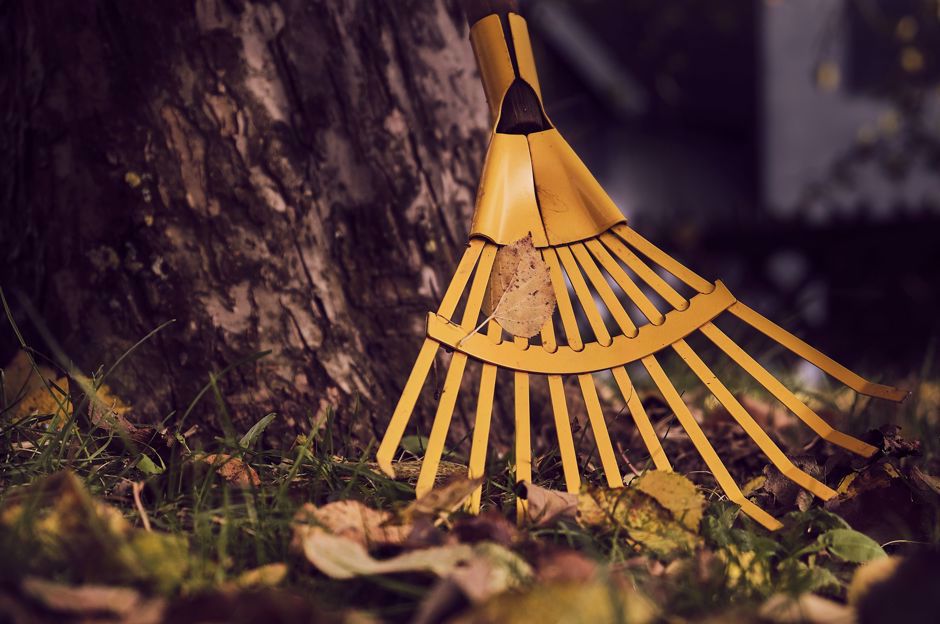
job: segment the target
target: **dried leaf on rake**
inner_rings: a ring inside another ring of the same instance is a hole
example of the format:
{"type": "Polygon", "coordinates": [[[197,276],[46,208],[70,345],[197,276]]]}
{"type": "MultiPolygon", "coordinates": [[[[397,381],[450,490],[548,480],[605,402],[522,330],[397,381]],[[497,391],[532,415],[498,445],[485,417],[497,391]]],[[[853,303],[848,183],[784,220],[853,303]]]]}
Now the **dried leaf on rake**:
{"type": "Polygon", "coordinates": [[[501,248],[496,254],[483,305],[484,313],[495,320],[512,335],[527,338],[536,335],[555,310],[556,300],[552,286],[550,272],[539,251],[534,247],[530,233],[525,237],[501,248]]]}
{"type": "Polygon", "coordinates": [[[469,499],[472,494],[483,482],[483,478],[471,478],[465,476],[454,479],[445,485],[434,489],[410,504],[401,512],[401,516],[407,521],[413,521],[419,518],[435,519],[441,516],[445,517],[459,509],[469,499]]]}

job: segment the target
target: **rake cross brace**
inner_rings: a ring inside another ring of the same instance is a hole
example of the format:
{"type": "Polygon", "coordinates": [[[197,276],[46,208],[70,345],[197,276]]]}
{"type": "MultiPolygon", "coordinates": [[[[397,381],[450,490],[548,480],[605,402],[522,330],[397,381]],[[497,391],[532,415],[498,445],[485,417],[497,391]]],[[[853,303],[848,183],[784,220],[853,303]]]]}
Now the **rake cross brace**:
{"type": "MultiPolygon", "coordinates": [[[[436,313],[428,314],[427,335],[376,456],[382,471],[394,476],[392,461],[439,347],[452,352],[416,488],[418,498],[432,489],[468,358],[483,362],[468,471],[471,477],[483,476],[499,368],[513,371],[516,480],[532,479],[529,396],[530,375],[546,375],[566,488],[575,493],[581,485],[563,378],[576,376],[607,484],[614,488],[624,485],[592,374],[609,370],[657,470],[672,468],[627,372],[627,365],[644,367],[727,497],[758,522],[772,531],[781,523],[745,498],[656,358],[664,349],[672,349],[748,434],[775,467],[794,482],[825,501],[837,493],[794,465],[685,340],[700,332],[823,439],[868,458],[878,449],[834,429],[713,323],[718,316],[729,313],[860,393],[899,402],[908,393],[863,379],[735,299],[721,281],[707,281],[653,245],[626,224],[626,219],[544,114],[526,22],[519,14],[503,11],[474,20],[470,35],[493,120],[493,129],[480,183],[469,243],[436,313]],[[480,321],[482,301],[497,249],[529,234],[549,267],[558,310],[533,340],[507,336],[497,322],[490,319],[485,332],[467,337],[480,321]],[[514,127],[505,117],[520,107],[506,101],[520,96],[530,102],[528,114],[541,123],[514,127]],[[696,294],[687,299],[660,275],[663,270],[696,294]],[[578,325],[578,310],[586,318],[591,334],[583,337],[578,325]],[[461,301],[465,301],[459,325],[452,319],[461,301]],[[646,293],[652,291],[666,305],[661,310],[646,293]]],[[[479,511],[481,489],[470,498],[471,511],[479,511]]],[[[519,501],[520,518],[525,501],[519,501]]]]}

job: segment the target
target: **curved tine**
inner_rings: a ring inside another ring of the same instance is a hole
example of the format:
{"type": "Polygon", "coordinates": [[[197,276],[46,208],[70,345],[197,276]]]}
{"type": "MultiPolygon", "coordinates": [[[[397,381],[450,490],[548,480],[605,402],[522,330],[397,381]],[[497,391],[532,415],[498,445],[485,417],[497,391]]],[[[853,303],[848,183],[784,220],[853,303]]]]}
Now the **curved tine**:
{"type": "MultiPolygon", "coordinates": [[[[467,358],[466,354],[456,351],[452,356],[434,420],[425,455],[416,486],[416,497],[420,498],[432,489],[446,439],[467,358]]],[[[468,332],[474,330],[482,305],[482,301],[494,260],[496,249],[495,245],[487,244],[483,250],[473,280],[465,307],[461,327],[468,332]]]]}
{"type": "Polygon", "coordinates": [[[482,239],[471,239],[446,291],[438,310],[439,315],[450,320],[463,293],[474,267],[483,251],[485,243],[482,239]]]}
{"type": "MultiPolygon", "coordinates": [[[[529,388],[529,373],[520,371],[515,371],[514,377],[515,427],[515,448],[516,482],[532,481],[529,388]]],[[[522,522],[526,515],[528,502],[517,496],[517,521],[522,522]]],[[[518,347],[525,349],[528,345],[528,339],[515,336],[515,342],[518,347]]]]}
{"type": "Polygon", "coordinates": [[[567,408],[563,380],[560,375],[547,375],[560,453],[567,492],[576,493],[580,490],[580,478],[570,421],[570,417],[567,408]]]}
{"type": "Polygon", "coordinates": [[[631,228],[625,224],[620,224],[611,228],[617,235],[652,261],[661,266],[674,276],[698,292],[705,293],[711,292],[715,286],[658,248],[631,228]]]}
{"type": "Polygon", "coordinates": [[[796,467],[753,418],[683,338],[673,344],[673,348],[714,396],[722,404],[773,464],[784,476],[823,500],[828,500],[836,496],[836,492],[810,475],[796,467]]]}
{"type": "Polygon", "coordinates": [[[708,441],[698,424],[654,356],[650,355],[641,360],[665,399],[720,486],[731,501],[739,505],[742,511],[769,530],[777,530],[784,525],[746,498],[736,484],[714,449],[708,441]]]}
{"type": "MultiPolygon", "coordinates": [[[[376,460],[382,472],[389,476],[394,477],[392,461],[431,367],[438,347],[437,343],[426,338],[424,342],[397,404],[376,455],[376,460]]],[[[483,239],[472,239],[468,245],[446,291],[438,310],[438,314],[449,319],[453,314],[474,268],[483,251],[485,245],[483,239]]]]}
{"type": "Polygon", "coordinates": [[[737,302],[728,308],[728,311],[767,336],[816,366],[855,391],[865,395],[897,402],[901,402],[909,395],[908,391],[868,381],[830,358],[752,309],[740,302],[737,302]]]}
{"type": "Polygon", "coordinates": [[[571,244],[570,248],[582,269],[587,275],[590,281],[626,337],[635,337],[638,331],[636,326],[628,315],[607,281],[598,268],[596,263],[582,243],[571,244]]]}
{"type": "Polygon", "coordinates": [[[618,257],[635,273],[666,301],[677,310],[685,310],[688,306],[688,301],[634,253],[618,238],[609,232],[605,232],[600,238],[604,245],[618,257]]]}
{"type": "MultiPolygon", "coordinates": [[[[497,369],[495,365],[483,363],[475,421],[472,438],[468,475],[471,479],[483,477],[485,473],[485,464],[493,407],[497,369]]],[[[482,494],[482,484],[472,492],[469,504],[469,511],[473,514],[479,513],[482,494]]],[[[488,325],[488,336],[501,335],[501,329],[495,321],[491,320],[488,325]]]]}
{"type": "Polygon", "coordinates": [[[577,322],[557,254],[552,247],[542,249],[543,258],[549,267],[553,287],[562,324],[565,332],[568,345],[575,351],[581,351],[584,347],[577,324],[577,322]]]}
{"type": "Polygon", "coordinates": [[[553,318],[549,317],[541,328],[540,332],[542,347],[546,352],[553,353],[557,351],[557,343],[554,330],[553,318]]]}
{"type": "Polygon", "coordinates": [[[663,471],[671,471],[672,468],[648,415],[630,379],[625,367],[618,367],[613,369],[614,378],[623,396],[629,411],[657,469],[663,471]]]}
{"type": "Polygon", "coordinates": [[[623,486],[622,479],[596,391],[592,374],[578,374],[578,377],[601,462],[610,488],[618,488],[623,486]]]}
{"type": "Polygon", "coordinates": [[[585,243],[592,254],[613,278],[631,301],[652,324],[661,325],[665,319],[663,315],[610,254],[606,248],[596,239],[591,239],[585,243]]]}
{"type": "Polygon", "coordinates": [[[877,448],[849,435],[834,429],[769,372],[763,366],[710,321],[700,328],[702,333],[748,373],[769,392],[824,440],[864,457],[870,457],[878,452],[877,448]]]}
{"type": "Polygon", "coordinates": [[[558,247],[556,250],[590,325],[594,332],[597,342],[603,346],[609,346],[612,341],[608,330],[597,308],[596,304],[572,254],[568,247],[558,247]]]}
{"type": "Polygon", "coordinates": [[[382,472],[394,479],[395,474],[392,465],[392,461],[426,379],[439,346],[437,342],[426,338],[403,390],[377,452],[376,460],[382,472]]]}

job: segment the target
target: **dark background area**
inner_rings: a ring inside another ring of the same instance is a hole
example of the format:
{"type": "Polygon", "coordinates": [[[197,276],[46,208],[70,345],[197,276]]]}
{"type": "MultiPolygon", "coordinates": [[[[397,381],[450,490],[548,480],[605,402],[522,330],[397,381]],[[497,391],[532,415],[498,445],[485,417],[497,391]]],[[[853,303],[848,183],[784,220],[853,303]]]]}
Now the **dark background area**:
{"type": "Polygon", "coordinates": [[[740,298],[843,361],[864,370],[906,374],[930,363],[940,315],[940,192],[938,136],[940,132],[940,14],[936,0],[686,0],[668,3],[655,0],[530,0],[522,6],[533,31],[548,114],[625,212],[633,225],[709,279],[723,279],[740,298]]]}

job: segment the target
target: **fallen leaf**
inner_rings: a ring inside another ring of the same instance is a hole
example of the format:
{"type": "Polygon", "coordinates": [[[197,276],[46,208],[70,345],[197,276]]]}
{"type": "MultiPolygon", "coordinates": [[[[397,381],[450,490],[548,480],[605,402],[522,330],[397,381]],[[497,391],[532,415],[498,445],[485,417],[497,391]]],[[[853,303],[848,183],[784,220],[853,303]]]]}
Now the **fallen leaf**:
{"type": "Polygon", "coordinates": [[[795,597],[784,594],[777,594],[771,597],[760,607],[759,614],[762,619],[777,624],[854,624],[855,620],[854,612],[851,608],[814,594],[805,593],[795,597]]]}
{"type": "Polygon", "coordinates": [[[118,615],[128,614],[138,607],[142,600],[140,593],[133,588],[87,584],[89,585],[74,586],[27,576],[20,585],[23,592],[49,609],[56,612],[85,615],[107,613],[118,615]]]}
{"type": "Polygon", "coordinates": [[[507,331],[515,336],[526,338],[536,335],[555,310],[556,300],[552,286],[549,268],[532,242],[530,234],[525,237],[501,248],[496,254],[483,303],[484,314],[494,319],[507,331]]]}
{"type": "Polygon", "coordinates": [[[482,602],[494,595],[519,587],[531,579],[534,573],[530,565],[516,553],[497,544],[484,542],[474,546],[474,557],[465,564],[458,567],[451,572],[449,577],[473,603],[482,602]]]}
{"type": "Polygon", "coordinates": [[[450,620],[450,624],[516,624],[534,622],[541,624],[587,624],[621,622],[625,624],[643,624],[654,621],[658,611],[651,601],[627,584],[608,584],[596,581],[585,583],[552,583],[536,585],[526,592],[509,592],[500,594],[464,614],[450,620]]]}
{"type": "Polygon", "coordinates": [[[598,567],[596,562],[576,550],[566,549],[556,550],[538,554],[534,561],[537,580],[541,583],[587,582],[597,578],[598,567]]]}
{"type": "Polygon", "coordinates": [[[67,395],[68,381],[66,377],[61,377],[57,379],[48,381],[48,388],[40,382],[30,385],[30,389],[22,397],[13,410],[12,417],[15,422],[34,416],[54,416],[53,425],[56,429],[61,427],[72,413],[72,408],[67,395]]]}
{"type": "Polygon", "coordinates": [[[261,483],[258,473],[242,459],[225,454],[210,454],[203,456],[196,456],[195,459],[210,465],[214,467],[218,475],[230,483],[246,488],[250,486],[259,487],[261,483]]]}
{"type": "Polygon", "coordinates": [[[44,388],[43,380],[50,382],[58,378],[54,370],[50,367],[36,361],[35,370],[26,351],[20,349],[6,367],[2,367],[4,392],[8,403],[11,403],[19,397],[25,396],[34,390],[44,388]]]}
{"type": "Polygon", "coordinates": [[[851,605],[857,605],[862,598],[868,593],[872,586],[888,579],[894,574],[902,558],[887,556],[873,559],[858,567],[854,573],[846,595],[847,602],[851,605]]]}
{"type": "Polygon", "coordinates": [[[349,500],[334,502],[318,507],[310,503],[304,505],[294,514],[293,525],[298,540],[302,539],[310,524],[316,524],[335,535],[352,540],[368,548],[378,544],[402,544],[411,531],[411,526],[395,524],[393,515],[386,511],[371,509],[358,501],[349,500]]]}
{"type": "Polygon", "coordinates": [[[673,517],[684,524],[689,530],[697,531],[702,517],[705,502],[704,497],[694,484],[681,474],[674,472],[655,470],[648,470],[633,482],[632,486],[651,497],[672,513],[673,517]]]}
{"type": "Polygon", "coordinates": [[[231,581],[223,585],[223,590],[232,591],[243,589],[253,589],[263,587],[273,587],[278,585],[283,582],[287,575],[288,569],[285,563],[278,562],[264,565],[245,571],[231,581]]]}
{"type": "Polygon", "coordinates": [[[446,516],[458,510],[470,497],[483,481],[482,478],[471,479],[465,476],[454,479],[442,486],[433,489],[407,506],[401,513],[402,518],[408,522],[413,522],[419,518],[426,518],[435,519],[442,516],[446,516]]]}
{"type": "Polygon", "coordinates": [[[517,487],[517,493],[522,499],[527,501],[526,512],[527,520],[536,527],[546,526],[562,519],[576,519],[578,507],[578,495],[542,487],[533,484],[527,481],[522,481],[517,487]]]}

